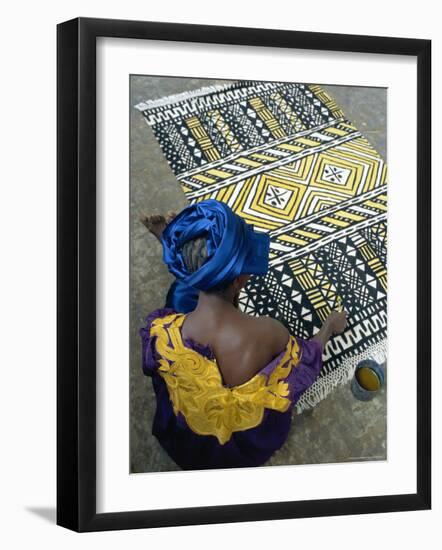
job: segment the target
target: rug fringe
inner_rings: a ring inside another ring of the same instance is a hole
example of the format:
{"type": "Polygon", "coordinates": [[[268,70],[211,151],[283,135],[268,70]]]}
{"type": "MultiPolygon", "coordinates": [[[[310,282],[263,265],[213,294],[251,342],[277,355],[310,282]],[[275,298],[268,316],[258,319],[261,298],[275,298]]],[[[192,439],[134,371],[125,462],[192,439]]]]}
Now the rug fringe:
{"type": "Polygon", "coordinates": [[[213,93],[227,90],[238,85],[238,81],[224,85],[213,85],[199,88],[195,90],[183,92],[151,100],[148,100],[141,102],[134,106],[137,110],[143,111],[159,107],[168,105],[193,98],[199,97],[213,93]]]}
{"type": "Polygon", "coordinates": [[[362,352],[343,361],[339,367],[325,376],[318,378],[314,384],[302,395],[296,405],[296,414],[300,414],[303,412],[312,408],[329,395],[332,389],[339,385],[342,385],[352,379],[357,365],[361,361],[365,359],[372,359],[381,364],[385,362],[387,358],[387,338],[367,348],[362,352]]]}

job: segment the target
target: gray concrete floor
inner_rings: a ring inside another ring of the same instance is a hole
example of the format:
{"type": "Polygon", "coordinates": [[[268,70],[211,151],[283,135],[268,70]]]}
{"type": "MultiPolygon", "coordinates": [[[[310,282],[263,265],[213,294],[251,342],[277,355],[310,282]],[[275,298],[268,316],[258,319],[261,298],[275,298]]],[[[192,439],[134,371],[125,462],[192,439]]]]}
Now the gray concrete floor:
{"type": "MultiPolygon", "coordinates": [[[[130,150],[131,190],[130,213],[131,218],[130,331],[130,473],[167,471],[179,469],[162,449],[150,432],[155,409],[155,398],[150,379],[143,375],[141,369],[141,349],[138,331],[149,312],[164,305],[165,296],[173,279],[162,261],[162,250],[158,241],[146,231],[138,219],[140,213],[163,213],[169,209],[180,211],[187,203],[179,184],[172,173],[152,132],[138,110],[130,108],[131,137],[130,150]]],[[[356,401],[347,384],[337,388],[313,409],[294,416],[291,432],[286,443],[269,461],[268,465],[312,464],[386,459],[386,392],[384,388],[371,402],[356,401]]],[[[352,121],[382,155],[386,156],[386,89],[335,86],[323,86],[338,103],[348,119],[352,121]]],[[[143,100],[152,99],[209,85],[229,83],[225,81],[164,77],[132,76],[130,83],[130,107],[143,100]]]]}

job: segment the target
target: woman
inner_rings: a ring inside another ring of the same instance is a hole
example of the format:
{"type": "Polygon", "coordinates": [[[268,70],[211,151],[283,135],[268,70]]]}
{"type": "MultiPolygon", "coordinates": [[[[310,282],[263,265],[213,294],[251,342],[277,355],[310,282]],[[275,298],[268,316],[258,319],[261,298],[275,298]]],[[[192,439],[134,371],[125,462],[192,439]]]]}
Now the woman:
{"type": "Polygon", "coordinates": [[[263,275],[268,271],[269,236],[256,231],[224,203],[210,199],[186,207],[177,215],[144,217],[142,221],[163,244],[163,259],[176,280],[169,290],[165,306],[152,312],[146,319],[146,325],[140,332],[142,339],[142,364],[144,373],[152,378],[157,400],[157,408],[153,425],[153,433],[174,461],[184,469],[245,467],[262,465],[284,444],[289,432],[293,407],[301,395],[315,380],[322,366],[321,353],[331,335],[343,331],[346,325],[345,313],[332,312],[318,333],[309,341],[292,336],[282,323],[269,317],[252,317],[238,310],[238,295],[251,275],[263,275]]]}

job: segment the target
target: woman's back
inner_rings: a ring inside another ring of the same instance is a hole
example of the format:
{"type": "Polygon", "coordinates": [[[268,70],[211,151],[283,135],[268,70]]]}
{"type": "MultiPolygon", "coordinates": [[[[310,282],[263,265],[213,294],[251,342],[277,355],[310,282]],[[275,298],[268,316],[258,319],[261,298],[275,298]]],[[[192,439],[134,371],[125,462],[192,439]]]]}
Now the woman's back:
{"type": "Polygon", "coordinates": [[[231,306],[227,307],[201,308],[187,314],[181,329],[183,339],[189,339],[202,345],[210,347],[214,354],[224,382],[227,386],[236,386],[242,384],[250,379],[263,368],[288,345],[289,332],[283,325],[268,317],[252,317],[231,306]]]}
{"type": "MultiPolygon", "coordinates": [[[[192,340],[191,331],[182,331],[185,322],[191,319],[190,314],[179,313],[170,308],[161,308],[152,312],[146,319],[146,326],[140,332],[142,339],[142,364],[144,373],[152,378],[157,404],[152,432],[176,463],[185,469],[251,466],[263,464],[286,439],[290,428],[292,408],[303,392],[316,378],[322,365],[321,356],[322,347],[319,343],[290,337],[282,351],[254,375],[247,375],[247,380],[222,380],[221,368],[213,351],[204,343],[202,333],[192,340]]],[[[219,342],[233,334],[238,321],[247,324],[246,330],[258,328],[258,319],[248,318],[234,321],[225,325],[226,330],[219,330],[219,342]]],[[[258,345],[258,336],[267,337],[262,326],[254,334],[253,344],[257,348],[265,348],[266,344],[258,345]]],[[[207,317],[194,316],[191,329],[196,330],[196,325],[205,320],[210,328],[207,317]]],[[[246,332],[235,341],[235,348],[240,348],[246,332]]],[[[231,363],[223,365],[224,369],[231,367],[233,371],[238,372],[233,359],[231,363]]],[[[231,357],[241,361],[242,357],[235,352],[231,357]]],[[[221,344],[225,353],[227,344],[221,344]]]]}

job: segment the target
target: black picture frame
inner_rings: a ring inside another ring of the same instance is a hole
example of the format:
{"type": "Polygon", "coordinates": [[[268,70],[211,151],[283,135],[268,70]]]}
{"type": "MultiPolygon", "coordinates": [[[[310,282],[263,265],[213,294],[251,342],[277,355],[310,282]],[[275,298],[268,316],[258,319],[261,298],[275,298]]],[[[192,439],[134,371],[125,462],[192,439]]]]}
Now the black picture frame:
{"type": "Polygon", "coordinates": [[[430,292],[431,256],[431,41],[403,38],[346,35],[262,29],[81,18],[58,24],[57,31],[57,177],[58,183],[57,216],[58,233],[57,248],[57,333],[57,524],[76,531],[93,531],[340,515],[419,510],[431,508],[431,341],[431,297],[430,292]],[[405,55],[417,58],[417,410],[417,493],[367,497],[217,506],[107,513],[96,513],[96,251],[96,37],[107,37],[292,48],[330,51],[405,55]]]}

